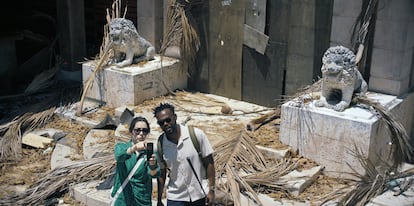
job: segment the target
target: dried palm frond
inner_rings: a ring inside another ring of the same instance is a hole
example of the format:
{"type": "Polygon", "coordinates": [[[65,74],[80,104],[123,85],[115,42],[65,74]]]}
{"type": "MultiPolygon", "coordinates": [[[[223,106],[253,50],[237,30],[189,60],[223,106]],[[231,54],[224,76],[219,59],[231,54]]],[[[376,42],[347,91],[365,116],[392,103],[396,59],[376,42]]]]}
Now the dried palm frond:
{"type": "Polygon", "coordinates": [[[200,47],[200,39],[197,31],[196,26],[190,11],[189,11],[192,4],[199,4],[203,2],[199,1],[189,1],[185,2],[174,0],[168,0],[167,17],[167,23],[166,34],[163,40],[160,51],[161,54],[164,54],[167,48],[171,46],[179,46],[182,60],[184,68],[188,68],[187,69],[191,76],[194,65],[197,53],[200,47]]]}
{"type": "Polygon", "coordinates": [[[409,137],[403,125],[398,121],[394,115],[385,108],[378,102],[372,100],[365,97],[360,96],[356,96],[353,100],[359,104],[367,105],[371,112],[377,115],[380,120],[383,121],[390,132],[391,146],[391,159],[393,163],[394,168],[398,167],[402,163],[406,161],[411,162],[414,157],[414,151],[412,146],[409,141],[409,137]]]}
{"type": "Polygon", "coordinates": [[[406,177],[414,175],[414,169],[409,170],[398,173],[394,173],[395,168],[391,165],[386,165],[384,161],[383,167],[378,167],[371,162],[357,147],[355,144],[354,147],[355,149],[354,154],[358,159],[360,163],[365,169],[365,174],[360,174],[354,170],[353,175],[359,180],[354,180],[355,184],[354,188],[344,196],[344,198],[340,201],[339,205],[343,205],[362,206],[367,204],[370,200],[379,195],[392,188],[392,182],[397,179],[406,177]]]}
{"type": "Polygon", "coordinates": [[[176,92],[175,99],[179,104],[176,105],[182,105],[182,103],[186,103],[191,104],[191,106],[195,105],[196,106],[207,107],[211,107],[222,106],[226,104],[226,103],[223,102],[211,97],[209,97],[203,94],[198,92],[194,93],[184,92],[176,92]]]}
{"type": "Polygon", "coordinates": [[[234,205],[240,205],[240,189],[242,189],[250,194],[252,199],[257,202],[261,202],[260,201],[254,189],[240,176],[243,174],[248,174],[266,170],[267,165],[263,156],[257,149],[249,136],[243,130],[238,132],[234,136],[224,140],[215,146],[215,154],[216,176],[219,177],[225,177],[225,180],[218,177],[218,187],[224,192],[228,193],[230,197],[234,202],[234,205]]]}
{"type": "Polygon", "coordinates": [[[22,135],[24,132],[28,132],[46,123],[53,115],[56,108],[54,107],[47,110],[37,113],[26,113],[19,117],[15,118],[12,124],[10,124],[7,130],[1,138],[0,141],[0,162],[7,161],[13,161],[19,159],[21,154],[21,147],[22,135]]]}
{"type": "Polygon", "coordinates": [[[288,192],[284,186],[287,184],[285,180],[280,180],[281,177],[296,169],[298,165],[298,162],[293,162],[292,159],[282,159],[282,160],[263,170],[243,176],[243,179],[251,186],[257,188],[263,192],[267,193],[274,192],[284,192],[286,195],[288,192]],[[266,186],[265,188],[261,188],[262,186],[266,186]]]}
{"type": "Polygon", "coordinates": [[[58,167],[50,171],[42,178],[33,184],[32,187],[19,194],[13,195],[7,198],[0,200],[0,205],[37,205],[55,193],[66,191],[69,187],[71,183],[79,183],[87,181],[103,179],[103,178],[107,177],[115,166],[115,158],[111,155],[108,156],[93,158],[89,160],[85,160],[76,162],[75,163],[58,167]]]}

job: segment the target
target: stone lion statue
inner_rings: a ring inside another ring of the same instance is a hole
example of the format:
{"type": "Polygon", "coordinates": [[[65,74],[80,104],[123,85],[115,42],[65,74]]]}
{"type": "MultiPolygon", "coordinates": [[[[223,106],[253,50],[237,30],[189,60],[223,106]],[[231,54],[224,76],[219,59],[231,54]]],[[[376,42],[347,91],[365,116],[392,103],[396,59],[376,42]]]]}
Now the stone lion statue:
{"type": "Polygon", "coordinates": [[[118,67],[124,67],[138,62],[145,61],[153,60],[155,53],[155,49],[150,42],[140,36],[137,31],[132,21],[124,18],[115,18],[110,21],[109,27],[109,36],[110,42],[114,51],[114,59],[111,61],[118,67]]]}
{"type": "Polygon", "coordinates": [[[358,70],[356,64],[356,55],[349,49],[342,46],[336,46],[334,47],[330,47],[324,54],[322,61],[323,64],[321,68],[322,74],[322,90],[320,99],[315,102],[315,105],[319,107],[327,107],[339,112],[345,110],[350,104],[354,93],[359,93],[359,95],[365,95],[368,88],[367,84],[358,70]]]}

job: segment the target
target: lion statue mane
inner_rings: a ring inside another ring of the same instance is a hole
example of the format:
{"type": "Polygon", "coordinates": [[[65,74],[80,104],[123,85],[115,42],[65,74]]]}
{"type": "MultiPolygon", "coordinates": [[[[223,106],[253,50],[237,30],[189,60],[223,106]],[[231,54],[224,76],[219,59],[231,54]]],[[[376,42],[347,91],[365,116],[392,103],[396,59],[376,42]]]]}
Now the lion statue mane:
{"type": "Polygon", "coordinates": [[[155,49],[150,42],[145,39],[139,35],[132,21],[124,18],[115,18],[110,21],[109,28],[109,36],[110,42],[114,52],[114,57],[113,61],[117,67],[124,67],[132,64],[133,63],[138,63],[142,61],[146,61],[153,60],[155,53],[155,49]]]}
{"type": "Polygon", "coordinates": [[[348,108],[355,92],[360,94],[358,95],[365,95],[368,89],[367,84],[363,78],[356,65],[356,55],[349,49],[342,46],[336,46],[334,47],[330,47],[324,54],[322,61],[322,65],[321,69],[322,73],[322,89],[320,99],[315,102],[315,105],[319,107],[326,107],[334,110],[340,112],[348,108]]]}

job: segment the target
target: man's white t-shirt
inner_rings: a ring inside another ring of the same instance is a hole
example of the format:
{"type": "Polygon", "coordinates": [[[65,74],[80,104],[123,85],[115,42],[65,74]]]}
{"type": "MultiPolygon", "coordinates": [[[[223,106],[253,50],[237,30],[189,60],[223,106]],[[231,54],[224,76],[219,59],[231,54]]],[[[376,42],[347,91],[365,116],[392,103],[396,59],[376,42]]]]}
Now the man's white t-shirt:
{"type": "MultiPolygon", "coordinates": [[[[163,153],[163,157],[166,162],[167,166],[170,170],[169,175],[169,181],[167,187],[167,199],[178,201],[195,201],[205,197],[205,195],[202,190],[198,181],[192,170],[189,162],[187,158],[189,159],[200,181],[206,194],[208,193],[208,181],[206,178],[206,170],[203,165],[195,147],[192,142],[187,126],[179,125],[181,130],[181,135],[177,145],[167,139],[165,133],[162,141],[163,153]]],[[[205,157],[213,153],[212,147],[203,131],[197,128],[193,128],[200,146],[202,157],[205,157]]]]}

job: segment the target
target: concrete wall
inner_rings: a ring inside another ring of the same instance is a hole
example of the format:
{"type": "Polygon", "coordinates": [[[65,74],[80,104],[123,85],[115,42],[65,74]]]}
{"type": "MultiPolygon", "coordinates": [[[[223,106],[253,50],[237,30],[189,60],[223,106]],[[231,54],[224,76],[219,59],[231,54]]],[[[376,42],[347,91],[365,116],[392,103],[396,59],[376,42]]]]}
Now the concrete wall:
{"type": "Polygon", "coordinates": [[[313,83],[313,82],[320,74],[321,58],[324,52],[329,46],[331,21],[332,1],[320,1],[310,0],[306,1],[298,0],[291,1],[289,23],[288,47],[286,68],[285,85],[285,94],[290,95],[295,94],[297,90],[313,83]]]}
{"type": "Polygon", "coordinates": [[[378,14],[376,24],[372,62],[369,86],[371,90],[389,94],[398,95],[406,93],[412,85],[413,61],[414,35],[414,1],[410,0],[379,0],[378,14]]]}
{"type": "Polygon", "coordinates": [[[333,7],[332,25],[331,32],[331,46],[335,46],[340,45],[344,46],[348,48],[352,48],[351,41],[352,30],[355,23],[362,7],[362,0],[350,0],[346,1],[340,0],[335,0],[333,7]]]}
{"type": "Polygon", "coordinates": [[[159,0],[137,0],[137,30],[141,36],[153,44],[157,52],[159,51],[163,37],[164,29],[163,17],[164,15],[164,2],[159,0]]]}

